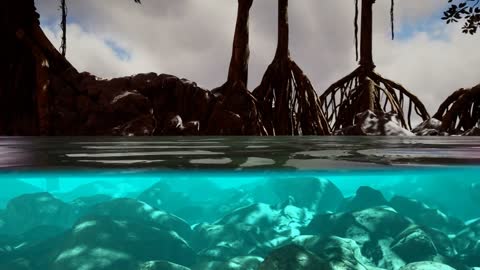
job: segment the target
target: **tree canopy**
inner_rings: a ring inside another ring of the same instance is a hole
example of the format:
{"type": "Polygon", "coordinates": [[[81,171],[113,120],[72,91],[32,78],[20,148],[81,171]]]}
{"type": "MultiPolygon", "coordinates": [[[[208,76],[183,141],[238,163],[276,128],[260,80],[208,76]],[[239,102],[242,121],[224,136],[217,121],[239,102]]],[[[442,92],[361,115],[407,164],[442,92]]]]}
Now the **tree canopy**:
{"type": "Polygon", "coordinates": [[[479,4],[480,0],[447,0],[450,5],[448,9],[444,11],[444,15],[442,18],[447,24],[452,23],[457,23],[463,20],[462,33],[474,35],[480,27],[480,9],[479,4]]]}

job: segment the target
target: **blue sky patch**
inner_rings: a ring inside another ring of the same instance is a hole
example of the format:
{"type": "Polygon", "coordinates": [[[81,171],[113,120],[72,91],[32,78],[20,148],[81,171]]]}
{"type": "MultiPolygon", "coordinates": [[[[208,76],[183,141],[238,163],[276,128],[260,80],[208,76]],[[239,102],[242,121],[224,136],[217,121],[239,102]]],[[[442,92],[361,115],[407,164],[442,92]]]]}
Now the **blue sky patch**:
{"type": "Polygon", "coordinates": [[[425,33],[431,38],[437,40],[445,40],[447,37],[444,31],[438,32],[437,26],[440,24],[445,24],[445,22],[441,20],[443,10],[448,7],[447,5],[443,6],[437,10],[430,15],[412,22],[405,22],[400,25],[396,26],[395,39],[401,41],[405,41],[409,40],[414,37],[415,34],[421,32],[425,33]]]}
{"type": "Polygon", "coordinates": [[[108,39],[104,41],[107,46],[114,52],[118,59],[122,60],[123,61],[129,61],[131,58],[131,52],[124,48],[114,41],[112,40],[108,40],[108,39]]]}

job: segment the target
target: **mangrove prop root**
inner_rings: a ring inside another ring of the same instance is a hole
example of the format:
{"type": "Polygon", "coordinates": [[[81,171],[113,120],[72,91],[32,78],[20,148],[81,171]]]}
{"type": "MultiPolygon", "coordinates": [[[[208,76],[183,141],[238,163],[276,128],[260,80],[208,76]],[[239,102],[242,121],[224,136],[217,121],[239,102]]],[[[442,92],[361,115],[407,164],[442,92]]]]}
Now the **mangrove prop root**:
{"type": "Polygon", "coordinates": [[[233,82],[240,81],[246,86],[248,85],[248,63],[250,51],[249,50],[249,14],[251,7],[253,3],[253,0],[238,0],[238,7],[237,20],[236,24],[233,44],[232,55],[229,68],[228,79],[229,82],[233,82]]]}
{"type": "MultiPolygon", "coordinates": [[[[354,21],[355,39],[356,58],[358,61],[358,33],[359,29],[358,24],[359,17],[361,18],[360,41],[360,66],[351,73],[333,84],[320,96],[320,103],[326,115],[329,125],[335,130],[348,127],[354,124],[356,114],[368,110],[390,111],[397,114],[401,125],[405,128],[412,129],[412,113],[415,112],[418,116],[424,120],[428,119],[429,115],[425,107],[420,100],[401,85],[385,78],[374,72],[375,66],[372,56],[373,5],[376,0],[361,0],[361,16],[359,16],[359,0],[355,0],[355,17],[354,21]]],[[[391,0],[390,16],[392,35],[392,40],[394,37],[394,0],[391,0]]]]}
{"type": "Polygon", "coordinates": [[[442,130],[451,134],[455,134],[467,131],[480,123],[480,84],[470,89],[460,89],[456,91],[451,95],[442,103],[434,116],[434,118],[442,121],[442,130]]]}
{"type": "Polygon", "coordinates": [[[355,115],[366,110],[374,110],[391,111],[397,114],[403,128],[412,129],[411,120],[414,111],[421,119],[425,120],[429,119],[429,115],[425,107],[417,97],[399,84],[385,78],[371,70],[366,70],[359,67],[353,72],[332,85],[320,97],[320,102],[326,115],[330,125],[336,130],[350,126],[354,124],[355,115]]]}
{"type": "Polygon", "coordinates": [[[279,0],[278,33],[278,42],[276,55],[265,73],[261,83],[253,92],[253,94],[259,102],[262,114],[262,120],[269,135],[326,135],[330,134],[328,122],[322,111],[315,91],[310,81],[296,63],[290,58],[288,45],[289,41],[288,10],[288,0],[279,0]]]}
{"type": "Polygon", "coordinates": [[[249,46],[249,13],[254,0],[238,0],[238,10],[232,52],[227,81],[224,85],[212,91],[219,99],[219,115],[211,118],[208,123],[207,134],[220,134],[224,130],[228,130],[225,135],[238,135],[239,133],[243,135],[268,135],[261,119],[261,115],[258,111],[259,106],[255,97],[247,90],[248,76],[249,46]],[[223,115],[238,115],[242,124],[233,124],[236,127],[231,127],[231,120],[218,121],[223,115]],[[238,131],[239,127],[242,130],[238,131]]]}
{"type": "Polygon", "coordinates": [[[323,113],[316,93],[309,80],[295,62],[294,63],[289,57],[276,59],[273,62],[268,68],[259,87],[256,88],[253,93],[261,106],[262,118],[269,135],[326,135],[330,134],[328,122],[323,113]]]}

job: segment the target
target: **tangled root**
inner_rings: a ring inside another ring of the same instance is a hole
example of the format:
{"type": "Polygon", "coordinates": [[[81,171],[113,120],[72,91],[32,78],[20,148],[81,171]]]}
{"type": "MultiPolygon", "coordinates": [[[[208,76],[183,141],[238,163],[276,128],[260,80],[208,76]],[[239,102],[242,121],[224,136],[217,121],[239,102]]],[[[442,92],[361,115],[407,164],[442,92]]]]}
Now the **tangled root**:
{"type": "Polygon", "coordinates": [[[260,85],[252,92],[259,102],[262,114],[262,119],[269,135],[330,135],[330,130],[328,124],[319,104],[317,95],[310,81],[305,75],[298,65],[287,56],[285,57],[276,57],[267,70],[260,85]]]}
{"type": "Polygon", "coordinates": [[[460,89],[456,91],[445,100],[440,106],[438,110],[433,117],[442,121],[442,130],[451,134],[457,134],[468,130],[474,127],[480,123],[480,84],[470,89],[460,89]]]}
{"type": "Polygon", "coordinates": [[[421,119],[425,120],[429,119],[429,115],[425,107],[419,99],[399,84],[384,78],[372,70],[366,70],[361,66],[350,74],[330,86],[320,97],[320,102],[326,114],[328,122],[335,130],[347,127],[353,125],[355,115],[366,110],[372,110],[391,111],[398,115],[401,126],[407,129],[412,129],[411,119],[413,110],[421,119]]]}

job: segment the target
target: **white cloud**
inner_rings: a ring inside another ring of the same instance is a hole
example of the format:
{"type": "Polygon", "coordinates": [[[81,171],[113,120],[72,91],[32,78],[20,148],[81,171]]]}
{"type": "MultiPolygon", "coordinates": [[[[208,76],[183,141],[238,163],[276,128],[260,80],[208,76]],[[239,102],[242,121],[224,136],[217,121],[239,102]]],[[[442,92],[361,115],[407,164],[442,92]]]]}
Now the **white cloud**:
{"type": "MultiPolygon", "coordinates": [[[[69,17],[72,22],[68,30],[68,59],[80,70],[87,70],[103,77],[113,77],[143,72],[169,73],[195,81],[200,85],[211,88],[221,85],[226,80],[234,29],[237,0],[144,0],[141,6],[133,4],[133,0],[84,0],[70,2],[69,17]],[[132,54],[128,61],[121,61],[104,40],[112,40],[132,54]]],[[[407,39],[390,41],[389,2],[378,0],[375,9],[374,57],[378,72],[404,85],[420,97],[432,114],[447,95],[458,88],[472,86],[479,82],[480,55],[475,53],[480,36],[467,36],[459,32],[458,26],[446,26],[438,19],[437,23],[428,27],[432,32],[415,32],[407,39]]],[[[294,59],[305,71],[319,92],[323,92],[329,85],[355,68],[353,34],[354,1],[322,0],[290,0],[291,48],[294,59]]],[[[250,88],[254,88],[259,82],[267,66],[273,57],[276,44],[276,1],[257,0],[252,8],[251,35],[250,88]]],[[[396,28],[400,30],[404,27],[425,24],[425,18],[437,14],[442,7],[438,0],[406,1],[396,1],[396,28]]],[[[50,19],[58,15],[56,0],[45,0],[38,4],[41,15],[50,19]]],[[[58,31],[46,30],[47,34],[55,44],[59,44],[58,31]]]]}

